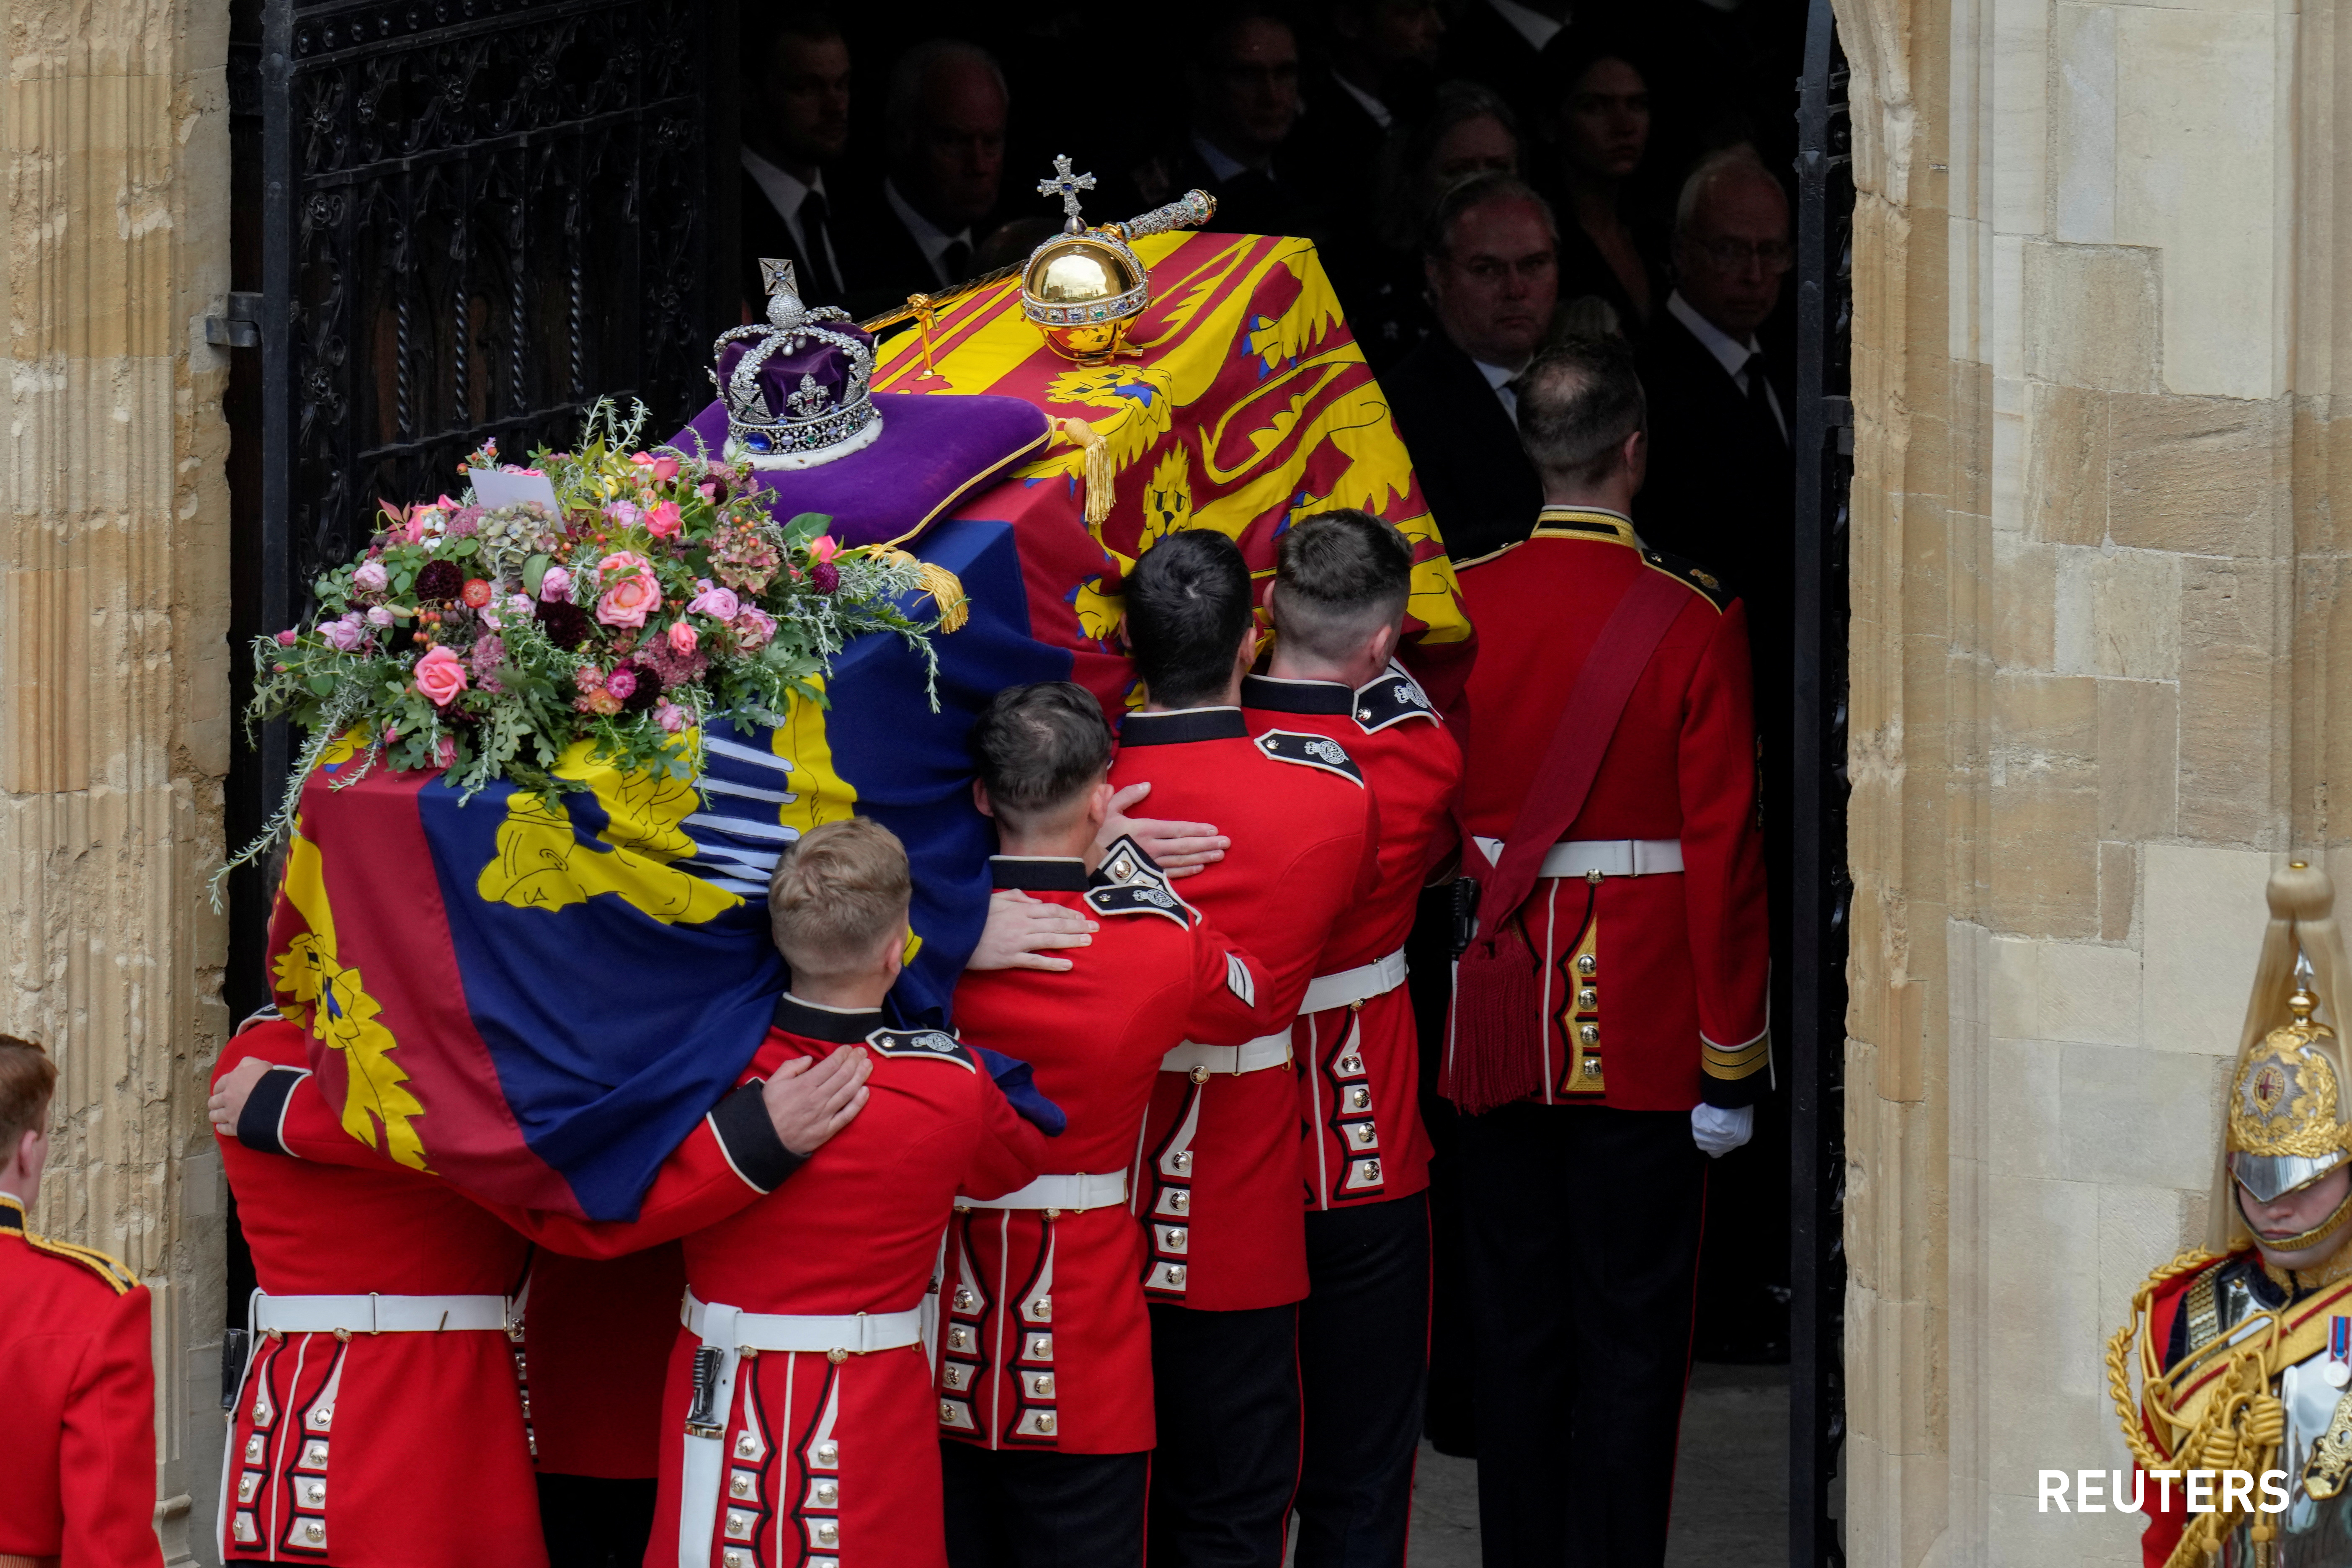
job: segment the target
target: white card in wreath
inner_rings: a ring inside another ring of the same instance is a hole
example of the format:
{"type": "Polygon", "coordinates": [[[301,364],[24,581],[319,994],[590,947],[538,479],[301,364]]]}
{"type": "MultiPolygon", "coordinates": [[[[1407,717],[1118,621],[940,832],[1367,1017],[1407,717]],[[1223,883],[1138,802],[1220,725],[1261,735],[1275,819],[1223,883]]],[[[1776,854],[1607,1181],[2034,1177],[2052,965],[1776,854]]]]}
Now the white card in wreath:
{"type": "Polygon", "coordinates": [[[468,472],[478,503],[488,510],[532,502],[552,515],[562,514],[551,480],[545,475],[478,469],[468,472]]]}

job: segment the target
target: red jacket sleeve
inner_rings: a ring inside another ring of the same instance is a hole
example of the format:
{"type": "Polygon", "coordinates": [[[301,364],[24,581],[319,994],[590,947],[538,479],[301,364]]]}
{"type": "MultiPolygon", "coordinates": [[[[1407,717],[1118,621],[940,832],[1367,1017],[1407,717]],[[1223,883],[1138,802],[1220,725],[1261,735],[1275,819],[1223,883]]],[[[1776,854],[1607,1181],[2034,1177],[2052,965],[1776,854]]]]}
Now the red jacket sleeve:
{"type": "Polygon", "coordinates": [[[153,1526],[156,1467],[150,1293],[141,1285],[114,1299],[75,1373],[65,1406],[59,1456],[65,1520],[62,1562],[160,1568],[162,1554],[153,1526]]]}
{"type": "Polygon", "coordinates": [[[1678,760],[1685,910],[1701,1033],[1702,1098],[1708,1104],[1736,1108],[1754,1103],[1770,1084],[1769,1029],[1769,920],[1757,792],[1758,758],[1745,608],[1736,601],[1719,617],[1685,693],[1678,760]]]}
{"type": "Polygon", "coordinates": [[[1295,1017],[1309,984],[1318,972],[1318,960],[1335,921],[1349,902],[1365,897],[1378,882],[1376,816],[1369,790],[1359,790],[1357,810],[1349,815],[1350,832],[1326,838],[1287,863],[1275,879],[1298,917],[1276,922],[1252,949],[1264,966],[1269,984],[1257,998],[1260,1008],[1276,1028],[1286,1027],[1295,1017]]]}
{"type": "MultiPolygon", "coordinates": [[[[551,1211],[497,1204],[466,1194],[532,1241],[574,1257],[608,1258],[676,1239],[730,1216],[779,1185],[804,1161],[783,1147],[770,1123],[761,1092],[765,1074],[775,1067],[778,1056],[764,1047],[746,1079],[709,1113],[656,1172],[635,1221],[593,1221],[551,1211]]],[[[257,1085],[239,1122],[238,1137],[251,1146],[320,1163],[398,1169],[387,1156],[345,1132],[316,1088],[315,1074],[280,1068],[257,1085]]]]}
{"type": "Polygon", "coordinates": [[[999,1197],[1026,1185],[1041,1171],[1048,1168],[1050,1143],[1045,1134],[1015,1112],[998,1086],[984,1069],[975,1072],[980,1128],[973,1150],[959,1188],[963,1194],[983,1199],[999,1197]]]}
{"type": "Polygon", "coordinates": [[[1191,984],[1184,1038],[1207,1045],[1237,1045],[1276,1031],[1282,1020],[1266,1007],[1274,990],[1265,965],[1204,920],[1196,920],[1191,928],[1191,984]]]}

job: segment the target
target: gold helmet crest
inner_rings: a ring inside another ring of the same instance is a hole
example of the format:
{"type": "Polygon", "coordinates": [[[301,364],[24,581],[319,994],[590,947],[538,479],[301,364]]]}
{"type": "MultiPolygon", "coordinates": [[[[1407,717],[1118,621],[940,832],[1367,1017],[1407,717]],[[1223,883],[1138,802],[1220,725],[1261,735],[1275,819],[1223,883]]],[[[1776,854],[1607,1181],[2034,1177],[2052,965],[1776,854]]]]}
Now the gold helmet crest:
{"type": "Polygon", "coordinates": [[[2317,998],[2300,987],[2288,1001],[2294,1021],[2271,1030],[2242,1061],[2233,1084],[2227,1121],[2228,1158],[2231,1177],[2257,1200],[2266,1202],[2317,1180],[2352,1158],[2352,1132],[2342,1122],[2344,1097],[2333,1049],[2334,1031],[2312,1019],[2317,998]]]}

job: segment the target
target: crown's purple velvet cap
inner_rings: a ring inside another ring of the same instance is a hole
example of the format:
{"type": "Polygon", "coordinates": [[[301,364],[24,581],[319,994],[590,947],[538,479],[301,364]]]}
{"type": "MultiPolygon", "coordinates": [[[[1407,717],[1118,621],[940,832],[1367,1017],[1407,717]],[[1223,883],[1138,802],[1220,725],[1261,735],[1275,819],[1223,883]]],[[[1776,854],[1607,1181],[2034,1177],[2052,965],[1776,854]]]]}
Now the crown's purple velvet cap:
{"type": "MultiPolygon", "coordinates": [[[[908,536],[993,479],[1046,440],[1050,426],[1045,411],[1022,399],[999,396],[877,393],[873,400],[884,421],[883,434],[869,446],[824,464],[804,469],[755,471],[772,513],[781,522],[805,511],[829,515],[833,537],[848,545],[878,543],[908,536]]],[[[729,434],[725,403],[714,401],[669,443],[684,451],[719,454],[729,434]]]]}
{"type": "MultiPolygon", "coordinates": [[[[807,417],[792,408],[788,401],[806,374],[831,395],[827,411],[840,407],[850,380],[851,362],[847,352],[834,342],[814,337],[804,338],[793,351],[773,354],[761,364],[756,380],[770,417],[807,417]]],[[[726,344],[716,363],[720,386],[727,386],[737,365],[755,344],[740,341],[726,344]]],[[[872,336],[849,322],[823,322],[826,329],[848,333],[872,347],[872,336]]]]}

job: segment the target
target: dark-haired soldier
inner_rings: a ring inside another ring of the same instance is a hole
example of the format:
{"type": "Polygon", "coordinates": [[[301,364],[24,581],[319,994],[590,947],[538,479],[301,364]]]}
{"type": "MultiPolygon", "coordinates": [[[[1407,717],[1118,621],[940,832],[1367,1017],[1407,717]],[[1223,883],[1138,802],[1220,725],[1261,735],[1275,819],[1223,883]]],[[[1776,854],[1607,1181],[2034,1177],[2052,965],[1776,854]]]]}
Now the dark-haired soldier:
{"type": "Polygon", "coordinates": [[[1047,1173],[1003,1198],[960,1200],[945,1260],[939,1393],[950,1560],[954,1568],[1131,1568],[1142,1561],[1147,1473],[1155,1435],[1143,1236],[1128,1211],[1128,1169],[1164,1055],[1187,1038],[1229,1046],[1267,1032],[1265,972],[1188,908],[1130,838],[1097,845],[1111,806],[1112,734],[1095,697],[1071,682],[1047,682],[1002,691],[974,728],[975,800],[998,828],[993,883],[1092,918],[1100,929],[1066,973],[1012,969],[968,974],[957,990],[956,1017],[966,1042],[1020,1056],[1068,1121],[1047,1173]]]}
{"type": "Polygon", "coordinates": [[[1395,1565],[1404,1562],[1412,1466],[1420,1435],[1430,1295],[1429,1141],[1418,1112],[1418,1043],[1403,950],[1431,866],[1454,845],[1450,815],[1464,771],[1461,749],[1413,679],[1392,660],[1410,591],[1412,548],[1391,524],[1356,510],[1309,517],[1284,534],[1270,605],[1276,632],[1268,675],[1244,678],[1242,704],[1252,730],[1280,726],[1332,739],[1358,763],[1379,808],[1379,885],[1337,921],[1294,1026],[1307,1206],[1306,1235],[1311,1289],[1300,1310],[1299,1346],[1305,1436],[1297,1504],[1299,1564],[1395,1565]]]}
{"type": "Polygon", "coordinates": [[[1707,572],[1644,548],[1628,517],[1644,467],[1643,398],[1628,348],[1614,340],[1571,340],[1539,357],[1519,383],[1519,426],[1548,499],[1529,539],[1462,568],[1461,590],[1481,641],[1470,685],[1465,819],[1480,849],[1463,858],[1480,882],[1477,941],[1461,961],[1445,1079],[1458,1105],[1473,1332],[1483,1550],[1489,1563],[1603,1562],[1633,1568],[1663,1563],[1708,1159],[1747,1142],[1754,1101],[1769,1088],[1768,924],[1745,613],[1707,572]]]}
{"type": "Polygon", "coordinates": [[[1298,1464],[1297,1304],[1307,1293],[1291,1026],[1337,921],[1377,884],[1378,814],[1360,769],[1340,743],[1296,725],[1249,725],[1240,707],[1240,686],[1257,649],[1249,573],[1234,542],[1209,531],[1163,537],[1139,562],[1127,595],[1128,631],[1149,701],[1125,721],[1112,783],[1150,782],[1155,813],[1217,823],[1232,848],[1184,886],[1188,900],[1265,966],[1265,990],[1256,1000],[1274,1027],[1238,1047],[1187,1042],[1166,1056],[1139,1153],[1134,1198],[1146,1223],[1160,1446],[1151,1471],[1149,1552],[1153,1564],[1279,1564],[1298,1464]]]}

